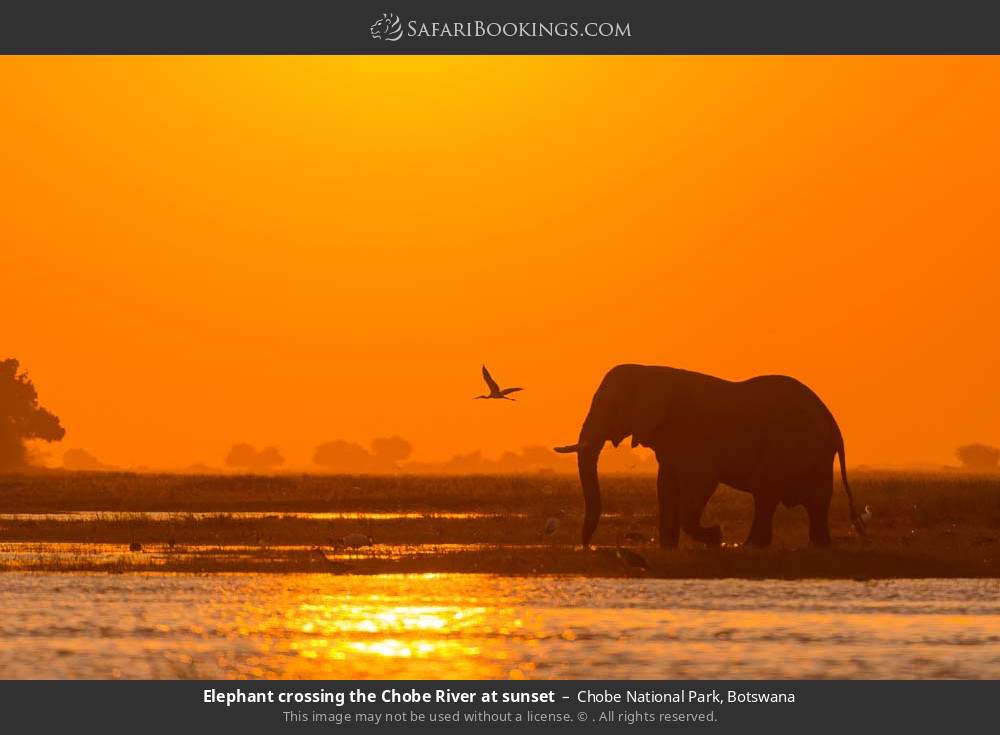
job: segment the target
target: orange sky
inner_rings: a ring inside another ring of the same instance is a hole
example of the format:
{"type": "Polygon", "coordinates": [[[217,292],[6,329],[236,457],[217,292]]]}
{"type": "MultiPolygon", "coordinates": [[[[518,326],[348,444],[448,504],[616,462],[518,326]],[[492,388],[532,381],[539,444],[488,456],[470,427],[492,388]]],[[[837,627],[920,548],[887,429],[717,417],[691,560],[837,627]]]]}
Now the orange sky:
{"type": "Polygon", "coordinates": [[[414,460],[435,460],[481,447],[486,453],[573,440],[602,372],[620,361],[667,364],[739,379],[773,371],[795,375],[817,390],[841,422],[851,463],[949,462],[956,443],[999,442],[1000,188],[1000,58],[455,57],[209,58],[2,58],[0,269],[1,357],[17,357],[69,432],[54,454],[79,446],[117,465],[183,466],[199,460],[216,466],[234,441],[279,446],[292,466],[307,466],[314,445],[336,437],[366,443],[375,435],[401,434],[415,444],[414,460]],[[501,383],[527,386],[518,403],[475,401],[484,360],[501,383]]]}

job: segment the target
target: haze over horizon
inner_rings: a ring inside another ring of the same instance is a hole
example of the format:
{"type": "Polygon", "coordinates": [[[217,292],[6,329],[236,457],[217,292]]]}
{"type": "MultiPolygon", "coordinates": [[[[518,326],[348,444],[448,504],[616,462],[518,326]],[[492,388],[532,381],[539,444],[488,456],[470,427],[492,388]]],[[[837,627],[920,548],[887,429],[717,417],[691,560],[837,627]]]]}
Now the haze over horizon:
{"type": "Polygon", "coordinates": [[[112,466],[182,467],[197,462],[218,466],[234,443],[279,447],[289,468],[309,466],[315,446],[337,438],[366,445],[372,437],[399,435],[413,443],[413,461],[436,462],[479,449],[486,455],[574,441],[594,389],[608,367],[625,362],[672,365],[738,380],[769,372],[793,375],[815,389],[836,416],[846,440],[848,464],[954,464],[954,447],[975,441],[1000,445],[997,316],[1000,312],[996,170],[1000,170],[1000,59],[985,57],[600,57],[253,57],[172,58],[22,57],[0,66],[0,87],[14,103],[0,123],[5,215],[0,226],[0,266],[8,275],[0,304],[7,318],[0,358],[16,357],[68,434],[50,453],[79,447],[112,466]],[[501,385],[525,386],[517,402],[471,400],[485,389],[478,368],[484,361],[501,385]]]}

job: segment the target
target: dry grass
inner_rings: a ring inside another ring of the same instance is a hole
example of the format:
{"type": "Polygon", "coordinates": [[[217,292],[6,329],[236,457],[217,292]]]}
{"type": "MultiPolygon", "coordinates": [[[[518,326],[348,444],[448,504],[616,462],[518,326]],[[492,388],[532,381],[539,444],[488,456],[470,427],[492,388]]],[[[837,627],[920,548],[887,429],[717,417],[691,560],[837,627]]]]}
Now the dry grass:
{"type": "MultiPolygon", "coordinates": [[[[93,520],[0,520],[0,541],[72,544],[128,544],[133,538],[147,547],[162,545],[160,552],[131,554],[112,560],[83,553],[24,560],[7,555],[0,569],[219,571],[348,571],[357,573],[451,571],[503,573],[618,575],[628,573],[610,553],[575,550],[583,508],[577,481],[573,476],[300,476],[254,477],[70,473],[49,475],[0,477],[0,513],[38,513],[77,510],[110,511],[120,514],[93,520]],[[371,532],[379,546],[375,552],[332,565],[310,549],[328,546],[332,538],[356,531],[371,532]],[[428,517],[372,521],[281,518],[280,513],[293,512],[417,512],[428,517]],[[266,511],[274,516],[261,518],[179,516],[163,520],[145,514],[157,511],[182,513],[266,511]],[[544,520],[562,509],[567,513],[555,535],[541,538],[544,520]],[[485,518],[440,519],[434,513],[466,511],[496,514],[485,518]],[[392,552],[395,545],[428,545],[418,554],[392,552]],[[478,544],[476,549],[435,549],[439,544],[478,544]],[[175,553],[187,545],[212,548],[175,553]],[[252,547],[235,554],[228,546],[252,547]]],[[[851,477],[857,502],[873,507],[869,540],[858,539],[850,529],[843,490],[837,489],[830,520],[836,548],[828,551],[808,550],[805,514],[801,509],[780,509],[775,524],[775,549],[764,552],[730,548],[709,551],[687,541],[679,551],[663,551],[648,543],[638,550],[650,561],[651,575],[674,577],[843,577],[1000,576],[1000,476],[919,473],[857,472],[851,477]]],[[[606,513],[594,542],[612,546],[619,531],[628,529],[655,536],[655,492],[651,476],[606,476],[603,480],[606,513]]],[[[750,496],[722,487],[707,510],[705,523],[722,523],[728,544],[744,540],[753,506],[750,496]]]]}
{"type": "Polygon", "coordinates": [[[173,511],[206,511],[353,511],[364,512],[427,511],[466,511],[507,512],[526,503],[535,504],[540,494],[564,497],[578,495],[576,478],[567,475],[533,476],[326,475],[187,475],[116,473],[58,473],[30,475],[0,475],[0,512],[52,512],[78,510],[100,510],[124,512],[173,511]]]}

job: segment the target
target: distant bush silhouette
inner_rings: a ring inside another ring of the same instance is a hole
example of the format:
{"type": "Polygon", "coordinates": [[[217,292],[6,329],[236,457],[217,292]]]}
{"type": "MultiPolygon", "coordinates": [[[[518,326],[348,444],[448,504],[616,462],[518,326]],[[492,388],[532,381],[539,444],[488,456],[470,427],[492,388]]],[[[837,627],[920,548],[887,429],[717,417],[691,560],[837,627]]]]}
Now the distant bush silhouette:
{"type": "Polygon", "coordinates": [[[106,471],[114,468],[100,461],[94,456],[85,450],[81,449],[69,449],[63,455],[63,467],[68,470],[75,471],[106,471]]]}
{"type": "Polygon", "coordinates": [[[987,470],[996,469],[1000,460],[1000,449],[989,445],[976,443],[957,447],[956,455],[964,468],[975,470],[987,470]]]}
{"type": "Polygon", "coordinates": [[[367,472],[374,470],[374,459],[369,451],[360,445],[342,440],[334,440],[320,445],[315,448],[313,459],[314,463],[332,472],[367,472]]]}
{"type": "Polygon", "coordinates": [[[0,470],[11,470],[25,467],[27,455],[24,441],[29,440],[60,441],[66,433],[57,416],[39,405],[37,391],[25,372],[18,373],[19,363],[16,359],[0,360],[0,470]]]}
{"type": "Polygon", "coordinates": [[[486,458],[480,450],[453,456],[444,462],[436,463],[408,463],[402,468],[410,472],[456,474],[513,474],[564,471],[569,472],[576,464],[564,456],[555,454],[549,448],[539,445],[525,446],[521,451],[505,451],[496,459],[486,458]]]}
{"type": "MultiPolygon", "coordinates": [[[[479,450],[453,456],[445,461],[435,462],[408,461],[413,451],[412,443],[399,436],[374,438],[369,449],[358,443],[342,440],[329,441],[315,447],[313,462],[327,472],[338,473],[383,473],[397,471],[412,473],[471,474],[517,474],[547,472],[572,472],[576,466],[574,459],[554,453],[549,447],[538,445],[525,446],[519,451],[505,451],[496,459],[487,457],[479,450]]],[[[656,471],[651,452],[634,450],[623,444],[618,449],[606,448],[601,466],[612,472],[641,472],[656,471]]]]}
{"type": "Polygon", "coordinates": [[[408,459],[412,452],[412,444],[400,436],[374,438],[371,443],[371,452],[359,444],[342,440],[329,441],[316,447],[313,458],[314,463],[331,472],[362,473],[373,472],[386,472],[399,469],[400,463],[408,459]]]}
{"type": "MultiPolygon", "coordinates": [[[[505,451],[496,459],[486,458],[480,450],[456,455],[441,463],[407,463],[403,469],[412,472],[459,474],[509,474],[571,472],[577,467],[572,458],[553,453],[550,448],[539,445],[529,445],[518,451],[505,451]]],[[[601,460],[602,469],[612,472],[633,473],[656,472],[651,452],[634,450],[624,444],[617,448],[607,447],[601,460]]]]}
{"type": "Polygon", "coordinates": [[[379,465],[394,468],[401,462],[409,458],[412,452],[412,445],[406,440],[398,436],[374,438],[371,444],[375,462],[379,465]]]}
{"type": "Polygon", "coordinates": [[[267,447],[258,451],[251,444],[241,443],[233,446],[225,458],[225,463],[228,467],[253,471],[260,470],[269,470],[280,466],[284,463],[284,459],[276,447],[267,447]]]}

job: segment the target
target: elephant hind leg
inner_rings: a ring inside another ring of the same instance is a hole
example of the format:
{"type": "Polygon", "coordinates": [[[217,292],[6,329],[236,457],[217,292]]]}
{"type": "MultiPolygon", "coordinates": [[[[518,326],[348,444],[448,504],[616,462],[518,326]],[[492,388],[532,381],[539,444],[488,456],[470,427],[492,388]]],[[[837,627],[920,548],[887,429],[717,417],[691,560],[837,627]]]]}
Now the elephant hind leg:
{"type": "Polygon", "coordinates": [[[765,495],[754,494],[754,515],[752,525],[745,545],[761,548],[767,548],[771,544],[773,532],[773,516],[778,504],[777,498],[772,498],[765,495]]]}
{"type": "Polygon", "coordinates": [[[828,522],[829,510],[832,494],[832,480],[827,484],[805,503],[809,519],[809,532],[810,544],[817,547],[825,548],[831,546],[832,542],[828,522]]]}
{"type": "Polygon", "coordinates": [[[657,485],[659,509],[659,543],[662,548],[674,548],[678,546],[680,529],[679,490],[677,479],[672,473],[664,458],[658,455],[659,469],[657,480],[657,485]]]}

